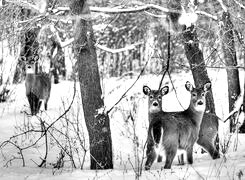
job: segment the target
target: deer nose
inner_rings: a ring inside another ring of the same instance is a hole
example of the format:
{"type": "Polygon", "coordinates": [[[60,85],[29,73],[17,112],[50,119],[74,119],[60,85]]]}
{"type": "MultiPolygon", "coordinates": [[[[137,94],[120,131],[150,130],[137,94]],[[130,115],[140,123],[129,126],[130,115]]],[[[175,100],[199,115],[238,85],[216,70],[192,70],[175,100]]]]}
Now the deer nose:
{"type": "Polygon", "coordinates": [[[200,101],[196,104],[201,105],[205,104],[202,102],[204,101],[200,101]]]}
{"type": "Polygon", "coordinates": [[[158,103],[157,102],[153,102],[153,106],[158,106],[158,103]]]}
{"type": "Polygon", "coordinates": [[[30,69],[31,67],[32,66],[28,65],[27,68],[30,69]]]}

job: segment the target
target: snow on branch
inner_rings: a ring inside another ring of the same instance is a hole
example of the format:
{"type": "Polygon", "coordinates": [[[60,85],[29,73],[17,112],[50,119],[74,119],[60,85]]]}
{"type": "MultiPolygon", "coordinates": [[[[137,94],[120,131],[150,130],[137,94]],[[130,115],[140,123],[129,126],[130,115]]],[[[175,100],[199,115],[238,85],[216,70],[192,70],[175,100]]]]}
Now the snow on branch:
{"type": "Polygon", "coordinates": [[[218,1],[220,4],[222,8],[226,13],[228,10],[224,3],[223,4],[223,0],[218,0],[218,1]]]}
{"type": "Polygon", "coordinates": [[[41,0],[37,1],[37,3],[35,5],[28,2],[24,0],[6,0],[7,3],[11,3],[31,10],[38,13],[44,13],[46,9],[47,4],[46,1],[47,0],[41,0]]]}
{"type": "Polygon", "coordinates": [[[129,50],[135,49],[137,45],[138,46],[143,44],[143,42],[139,42],[131,45],[129,45],[123,48],[116,49],[112,49],[98,44],[97,43],[96,47],[107,52],[114,53],[112,54],[118,53],[129,50]]]}
{"type": "MultiPolygon", "coordinates": [[[[90,11],[92,12],[99,13],[113,14],[128,13],[135,13],[144,11],[151,15],[163,17],[163,15],[157,15],[151,14],[151,13],[147,11],[153,9],[166,13],[182,13],[182,11],[170,9],[158,5],[152,4],[147,4],[139,6],[126,8],[122,8],[116,7],[117,8],[111,7],[90,7],[90,11]]],[[[41,13],[45,12],[45,9],[47,7],[40,2],[47,2],[45,0],[41,0],[38,4],[37,2],[35,5],[30,3],[25,0],[6,0],[6,2],[15,4],[34,11],[37,12],[41,13]]],[[[51,17],[55,19],[57,19],[57,17],[61,15],[61,17],[64,12],[69,12],[71,8],[67,7],[58,7],[54,9],[48,9],[48,12],[52,13],[50,14],[46,14],[46,16],[51,17]]],[[[215,16],[206,12],[198,10],[196,10],[195,13],[201,15],[203,15],[217,21],[217,16],[215,16]]],[[[91,19],[91,16],[87,14],[83,14],[78,17],[69,16],[65,18],[71,19],[78,18],[89,20],[91,19]]],[[[222,4],[222,0],[217,0],[222,4]]]]}
{"type": "MultiPolygon", "coordinates": [[[[113,54],[118,53],[125,51],[134,49],[138,46],[143,44],[143,42],[139,42],[131,45],[129,45],[123,48],[115,49],[108,48],[108,47],[97,44],[95,44],[96,47],[100,49],[113,54]]],[[[66,41],[65,42],[59,41],[61,45],[62,49],[63,48],[71,44],[72,42],[73,44],[74,38],[71,38],[66,41]]]]}
{"type": "Polygon", "coordinates": [[[224,122],[226,122],[230,117],[234,115],[234,114],[239,112],[239,114],[240,114],[244,107],[242,106],[244,106],[243,101],[243,99],[244,93],[242,94],[240,94],[237,99],[234,105],[234,109],[227,115],[224,122]]]}
{"type": "MultiPolygon", "coordinates": [[[[111,14],[126,13],[133,13],[145,11],[148,14],[155,17],[166,17],[166,15],[159,15],[153,14],[147,11],[147,10],[154,9],[161,11],[165,13],[182,13],[182,12],[178,10],[174,10],[170,9],[157,5],[151,4],[146,4],[148,5],[137,6],[139,7],[125,8],[119,8],[101,7],[90,7],[90,11],[92,12],[103,13],[111,14]]],[[[200,10],[196,10],[195,13],[201,15],[206,16],[216,21],[218,20],[217,16],[216,16],[200,10]]],[[[66,11],[66,12],[70,10],[69,7],[58,7],[58,8],[51,10],[54,12],[52,13],[57,13],[66,11]]]]}
{"type": "Polygon", "coordinates": [[[243,9],[245,9],[245,5],[244,5],[236,0],[233,1],[243,9]]]}
{"type": "MultiPolygon", "coordinates": [[[[151,9],[155,9],[163,12],[169,12],[171,11],[167,8],[162,7],[154,4],[146,4],[148,5],[137,6],[139,7],[125,8],[121,9],[121,8],[99,7],[90,7],[90,10],[93,12],[100,12],[113,14],[124,13],[133,13],[137,12],[146,11],[151,9]]],[[[174,10],[172,11],[171,12],[175,11],[173,12],[179,12],[174,10]]]]}
{"type": "Polygon", "coordinates": [[[216,21],[218,20],[218,17],[216,16],[203,11],[197,10],[196,9],[195,13],[201,15],[203,15],[212,19],[216,21]]]}

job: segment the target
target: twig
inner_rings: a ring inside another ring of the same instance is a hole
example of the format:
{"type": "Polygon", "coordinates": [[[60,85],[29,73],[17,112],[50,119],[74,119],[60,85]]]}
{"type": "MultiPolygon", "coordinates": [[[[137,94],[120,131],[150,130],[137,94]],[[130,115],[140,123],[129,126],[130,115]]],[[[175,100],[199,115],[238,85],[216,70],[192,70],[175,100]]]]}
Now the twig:
{"type": "Polygon", "coordinates": [[[123,48],[116,49],[112,49],[98,44],[96,44],[96,47],[100,49],[113,54],[118,53],[125,51],[132,50],[136,48],[136,46],[142,45],[143,43],[144,42],[140,42],[130,45],[127,46],[123,48]]]}
{"type": "Polygon", "coordinates": [[[39,166],[38,164],[38,167],[42,167],[46,166],[46,161],[48,153],[48,143],[47,132],[45,131],[47,131],[45,127],[44,121],[42,121],[41,117],[40,119],[41,125],[41,129],[43,129],[45,133],[45,154],[43,159],[42,157],[42,162],[41,162],[39,166]]]}
{"type": "Polygon", "coordinates": [[[167,59],[167,63],[166,68],[162,76],[161,81],[160,81],[158,90],[160,90],[160,89],[162,85],[163,80],[166,74],[169,70],[169,65],[171,56],[170,41],[171,37],[170,30],[170,23],[168,20],[168,30],[167,34],[168,40],[167,48],[168,50],[167,59]]]}
{"type": "Polygon", "coordinates": [[[145,69],[147,65],[150,60],[150,58],[148,58],[148,59],[140,73],[136,79],[133,83],[123,94],[120,98],[107,112],[108,115],[114,107],[122,100],[129,91],[131,88],[132,90],[132,88],[136,83],[142,75],[143,74],[145,69]]]}
{"type": "Polygon", "coordinates": [[[169,72],[168,71],[168,75],[171,83],[176,96],[178,102],[184,111],[184,108],[179,99],[177,93],[176,89],[173,83],[172,78],[169,72]]]}
{"type": "Polygon", "coordinates": [[[223,0],[217,0],[220,4],[222,8],[224,11],[225,12],[229,11],[228,10],[226,6],[224,5],[223,0]]]}
{"type": "Polygon", "coordinates": [[[239,5],[242,9],[245,9],[245,6],[241,3],[236,0],[234,0],[235,3],[239,5]]]}

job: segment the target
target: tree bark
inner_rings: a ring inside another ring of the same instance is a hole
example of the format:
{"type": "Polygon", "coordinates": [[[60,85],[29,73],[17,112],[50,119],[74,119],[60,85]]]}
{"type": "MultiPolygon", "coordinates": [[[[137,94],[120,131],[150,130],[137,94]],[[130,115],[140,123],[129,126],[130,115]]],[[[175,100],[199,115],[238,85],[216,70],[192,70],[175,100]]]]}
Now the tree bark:
{"type": "MultiPolygon", "coordinates": [[[[221,31],[222,43],[222,47],[224,58],[225,64],[227,67],[232,66],[236,67],[237,65],[236,52],[235,50],[233,30],[233,25],[230,18],[230,13],[228,12],[223,12],[222,17],[223,27],[222,25],[221,31]]],[[[240,94],[239,74],[238,69],[231,68],[227,68],[226,71],[227,71],[228,91],[229,105],[229,109],[230,113],[232,111],[234,107],[234,103],[236,102],[237,98],[240,94]]],[[[235,127],[235,117],[232,116],[230,120],[230,132],[233,132],[235,127]]]]}
{"type": "MultiPolygon", "coordinates": [[[[202,51],[199,48],[199,43],[194,25],[190,26],[192,27],[185,28],[183,29],[184,47],[186,56],[189,62],[193,77],[195,84],[196,88],[201,86],[207,82],[210,81],[206,68],[204,60],[202,51]]],[[[209,91],[211,92],[207,94],[206,99],[206,112],[214,113],[215,115],[215,109],[213,95],[212,91],[209,91]]]]}
{"type": "MultiPolygon", "coordinates": [[[[243,122],[243,123],[240,128],[239,131],[241,133],[245,133],[245,116],[243,122]]],[[[243,109],[242,109],[245,115],[245,93],[244,91],[243,94],[243,109]]],[[[244,64],[244,67],[245,69],[245,53],[243,58],[244,58],[243,60],[244,60],[243,66],[244,64]]],[[[245,92],[245,81],[243,82],[244,84],[243,83],[244,88],[244,90],[245,92]]],[[[245,47],[244,47],[243,47],[244,53],[245,51],[245,47]]],[[[244,73],[244,81],[245,79],[245,71],[244,73]]],[[[243,43],[243,46],[245,45],[243,43]]]]}
{"type": "Polygon", "coordinates": [[[79,15],[84,14],[91,14],[86,0],[73,0],[70,6],[72,15],[78,15],[74,25],[74,51],[78,64],[78,73],[82,100],[84,113],[85,122],[88,130],[90,146],[90,158],[91,162],[90,167],[92,169],[109,169],[113,168],[112,151],[112,144],[109,117],[107,113],[100,112],[104,105],[101,88],[100,81],[96,52],[94,44],[94,37],[91,22],[78,17],[79,15]]]}
{"type": "MultiPolygon", "coordinates": [[[[196,30],[194,25],[192,25],[186,29],[185,25],[182,29],[184,43],[184,47],[185,53],[189,63],[192,73],[194,81],[196,87],[200,87],[201,86],[210,80],[206,69],[204,60],[203,56],[203,52],[199,49],[199,41],[198,39],[196,30]]],[[[178,21],[181,14],[172,12],[169,15],[171,29],[176,32],[176,31],[180,31],[181,26],[179,25],[178,21]]],[[[213,113],[215,114],[215,107],[214,103],[213,94],[211,90],[210,93],[207,94],[206,99],[206,112],[213,113]]],[[[182,9],[181,5],[182,1],[180,0],[171,0],[173,1],[169,1],[168,6],[169,8],[181,11],[182,9]]]]}
{"type": "MultiPolygon", "coordinates": [[[[21,61],[24,59],[22,58],[23,56],[25,57],[26,50],[25,48],[26,40],[27,32],[24,32],[21,38],[21,50],[15,70],[13,80],[13,84],[16,84],[20,82],[24,79],[25,73],[25,62],[21,61]]],[[[27,9],[21,9],[20,18],[22,20],[24,20],[30,17],[31,13],[31,10],[27,9]]]]}

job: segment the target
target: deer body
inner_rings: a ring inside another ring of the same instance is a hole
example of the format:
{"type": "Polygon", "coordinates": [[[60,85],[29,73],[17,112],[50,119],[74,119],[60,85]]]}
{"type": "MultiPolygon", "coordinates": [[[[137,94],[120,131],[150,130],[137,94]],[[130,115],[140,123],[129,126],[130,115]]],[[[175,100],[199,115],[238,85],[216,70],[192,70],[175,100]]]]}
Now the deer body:
{"type": "MultiPolygon", "coordinates": [[[[157,157],[158,155],[156,149],[160,149],[165,150],[166,160],[164,168],[167,169],[171,168],[172,163],[178,149],[182,149],[186,150],[187,154],[187,160],[189,164],[193,164],[193,147],[198,138],[199,134],[200,127],[202,120],[205,108],[205,96],[206,92],[210,89],[212,83],[207,83],[202,87],[198,89],[194,88],[188,81],[185,86],[187,90],[191,92],[191,99],[189,107],[185,111],[179,112],[163,112],[161,102],[162,96],[168,93],[168,86],[163,87],[160,91],[151,91],[149,87],[144,86],[143,91],[145,94],[149,96],[149,117],[150,123],[148,131],[147,156],[147,160],[145,165],[145,169],[148,170],[157,157]]],[[[157,161],[161,161],[161,156],[159,156],[157,161]]]]}
{"type": "Polygon", "coordinates": [[[51,86],[51,80],[48,73],[40,73],[36,74],[34,70],[34,65],[30,64],[27,65],[25,84],[26,90],[26,95],[28,99],[30,106],[32,115],[36,115],[38,112],[40,108],[42,100],[44,103],[45,110],[47,110],[47,104],[50,96],[51,86]]]}
{"type": "Polygon", "coordinates": [[[198,144],[204,148],[206,150],[207,150],[213,159],[216,159],[220,157],[219,152],[216,148],[215,142],[216,144],[216,138],[218,138],[218,126],[219,118],[217,115],[210,113],[204,113],[200,129],[199,136],[197,143],[198,144]]]}

